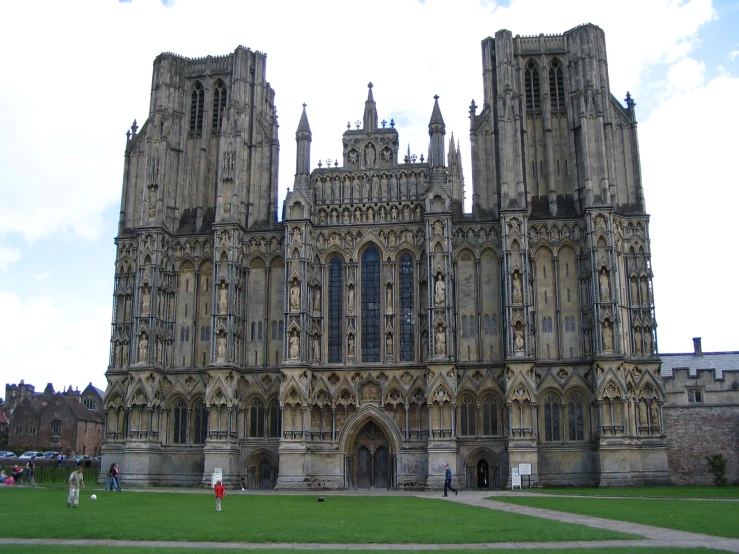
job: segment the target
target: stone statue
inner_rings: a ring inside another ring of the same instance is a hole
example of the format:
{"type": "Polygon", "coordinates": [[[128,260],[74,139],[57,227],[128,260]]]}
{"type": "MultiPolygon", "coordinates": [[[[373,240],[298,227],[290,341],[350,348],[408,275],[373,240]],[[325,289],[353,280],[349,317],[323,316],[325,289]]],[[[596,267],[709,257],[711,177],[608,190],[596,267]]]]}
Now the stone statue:
{"type": "Polygon", "coordinates": [[[652,334],[651,330],[648,326],[645,330],[645,355],[649,355],[653,354],[653,345],[652,334]]]}
{"type": "Polygon", "coordinates": [[[297,282],[298,281],[294,281],[293,285],[290,290],[290,307],[291,311],[300,311],[300,288],[297,282]]]}
{"type": "Polygon", "coordinates": [[[320,361],[320,342],[318,334],[314,334],[312,341],[312,356],[314,361],[320,361]]]}
{"type": "Polygon", "coordinates": [[[445,303],[445,283],[443,277],[441,273],[438,273],[435,285],[435,293],[434,297],[436,306],[443,306],[445,303]]]}
{"type": "Polygon", "coordinates": [[[122,348],[122,366],[127,366],[128,364],[128,343],[123,343],[122,348]]]}
{"type": "Polygon", "coordinates": [[[355,297],[355,293],[354,288],[355,287],[351,286],[348,289],[348,313],[353,313],[354,311],[355,297]]]}
{"type": "Polygon", "coordinates": [[[434,223],[434,234],[440,237],[443,233],[443,226],[441,222],[442,221],[436,220],[434,223]]]}
{"type": "Polygon", "coordinates": [[[603,325],[603,351],[613,351],[613,331],[610,324],[607,320],[603,325]]]}
{"type": "Polygon", "coordinates": [[[522,303],[522,299],[521,278],[519,273],[515,271],[512,283],[512,299],[513,303],[522,303]]]}
{"type": "Polygon", "coordinates": [[[372,195],[374,199],[379,199],[381,194],[380,185],[380,181],[379,176],[375,175],[372,180],[372,195]]]}
{"type": "Polygon", "coordinates": [[[660,422],[658,404],[655,400],[650,403],[650,423],[652,427],[660,427],[660,422]]]}
{"type": "Polygon", "coordinates": [[[225,359],[226,353],[226,337],[222,334],[220,334],[217,339],[217,343],[216,354],[218,360],[222,360],[225,359]]]}
{"type": "Polygon", "coordinates": [[[291,336],[289,340],[289,359],[299,359],[299,338],[295,332],[291,336]]]}
{"type": "Polygon", "coordinates": [[[219,313],[226,313],[228,306],[228,291],[225,283],[222,283],[219,289],[218,298],[218,305],[219,313]]]}
{"type": "Polygon", "coordinates": [[[148,339],[146,334],[142,334],[139,341],[139,356],[138,361],[141,362],[147,361],[146,360],[148,348],[148,339]]]}
{"type": "Polygon", "coordinates": [[[389,285],[386,288],[386,313],[388,314],[392,314],[393,312],[393,300],[392,287],[393,286],[389,285]]]}
{"type": "Polygon", "coordinates": [[[446,353],[446,342],[444,330],[441,324],[437,329],[435,337],[435,354],[438,356],[444,356],[446,353]]]}
{"type": "Polygon", "coordinates": [[[392,356],[393,354],[393,340],[392,336],[389,332],[386,337],[386,353],[388,357],[392,356]]]}
{"type": "Polygon", "coordinates": [[[150,291],[148,285],[143,288],[142,297],[142,304],[141,315],[150,315],[150,310],[151,296],[150,291]]]}
{"type": "Polygon", "coordinates": [[[369,143],[365,148],[365,165],[368,167],[374,167],[376,163],[376,149],[373,143],[369,143]]]}
{"type": "Polygon", "coordinates": [[[603,268],[599,276],[600,290],[600,298],[602,302],[606,302],[610,301],[610,297],[609,276],[605,268],[603,268]]]}
{"type": "Polygon", "coordinates": [[[524,338],[522,330],[516,330],[514,334],[514,350],[520,352],[524,350],[524,338]]]}
{"type": "Polygon", "coordinates": [[[353,333],[348,336],[348,356],[353,358],[354,354],[355,341],[353,333]]]}
{"type": "Polygon", "coordinates": [[[320,286],[314,286],[312,290],[313,292],[312,296],[313,306],[313,315],[315,316],[320,315],[321,301],[320,302],[321,295],[320,286]]]}

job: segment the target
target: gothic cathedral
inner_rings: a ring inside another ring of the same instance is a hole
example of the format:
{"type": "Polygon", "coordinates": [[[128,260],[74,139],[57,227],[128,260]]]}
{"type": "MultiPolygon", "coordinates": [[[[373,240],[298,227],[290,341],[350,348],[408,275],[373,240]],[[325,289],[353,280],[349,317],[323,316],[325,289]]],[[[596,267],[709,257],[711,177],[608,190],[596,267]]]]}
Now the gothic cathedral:
{"type": "Polygon", "coordinates": [[[557,36],[515,37],[505,29],[482,41],[483,95],[481,107],[470,104],[472,213],[465,213],[462,156],[452,137],[446,148],[444,121],[437,97],[430,109],[428,156],[404,155],[394,123],[379,122],[371,83],[361,123],[344,131],[342,158],[311,169],[311,131],[305,106],[297,126],[296,175],[278,217],[278,130],[273,91],[265,77],[266,55],[240,46],[229,56],[191,59],[165,52],[155,59],[149,115],[140,130],[134,122],[127,139],[117,249],[103,464],[118,461],[131,483],[171,485],[207,484],[219,468],[226,483],[254,488],[415,489],[441,487],[446,462],[463,487],[506,487],[519,463],[531,468],[531,485],[619,485],[667,483],[668,477],[650,262],[649,220],[644,203],[633,100],[627,95],[624,105],[610,93],[604,31],[589,23],[557,36]]]}

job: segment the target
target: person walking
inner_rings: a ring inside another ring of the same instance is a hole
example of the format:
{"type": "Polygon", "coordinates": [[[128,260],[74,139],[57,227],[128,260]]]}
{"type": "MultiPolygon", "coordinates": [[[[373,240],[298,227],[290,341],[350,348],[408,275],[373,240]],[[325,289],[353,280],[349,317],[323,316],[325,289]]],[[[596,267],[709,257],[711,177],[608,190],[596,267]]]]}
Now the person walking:
{"type": "Polygon", "coordinates": [[[32,486],[36,486],[34,478],[35,460],[36,456],[34,454],[28,461],[26,465],[25,480],[25,484],[32,486]]]}
{"type": "Polygon", "coordinates": [[[226,494],[225,488],[220,480],[218,480],[214,488],[215,496],[215,503],[217,512],[221,512],[221,503],[222,499],[226,494]]]}
{"type": "Polygon", "coordinates": [[[452,473],[448,463],[446,463],[445,466],[446,467],[445,472],[444,492],[443,496],[447,498],[447,491],[448,489],[454,492],[456,497],[458,490],[452,487],[452,473]]]}
{"type": "Polygon", "coordinates": [[[85,487],[83,473],[83,469],[82,465],[78,465],[75,471],[70,474],[69,481],[69,494],[67,504],[68,509],[71,504],[74,509],[78,506],[80,489],[85,487]]]}

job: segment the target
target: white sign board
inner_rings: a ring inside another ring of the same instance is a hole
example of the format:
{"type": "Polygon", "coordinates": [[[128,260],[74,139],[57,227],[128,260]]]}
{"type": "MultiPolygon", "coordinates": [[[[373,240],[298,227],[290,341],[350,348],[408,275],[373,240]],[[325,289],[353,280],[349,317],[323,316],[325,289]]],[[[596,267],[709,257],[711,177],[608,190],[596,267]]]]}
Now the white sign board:
{"type": "Polygon", "coordinates": [[[211,489],[215,486],[216,482],[223,479],[223,475],[222,468],[214,468],[214,471],[212,475],[211,489]]]}
{"type": "Polygon", "coordinates": [[[516,487],[516,485],[519,489],[522,488],[521,481],[521,475],[517,473],[513,474],[512,475],[512,479],[511,483],[512,485],[512,489],[516,487]]]}
{"type": "Polygon", "coordinates": [[[521,475],[531,475],[532,473],[532,464],[530,463],[519,463],[519,467],[518,467],[520,476],[521,475]]]}

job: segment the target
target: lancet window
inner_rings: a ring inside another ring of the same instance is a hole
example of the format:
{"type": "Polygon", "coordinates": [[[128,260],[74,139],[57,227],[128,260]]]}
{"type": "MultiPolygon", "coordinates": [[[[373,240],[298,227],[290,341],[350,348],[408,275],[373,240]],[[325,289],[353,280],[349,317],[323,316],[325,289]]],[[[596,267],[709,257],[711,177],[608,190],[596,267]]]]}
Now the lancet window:
{"type": "Polygon", "coordinates": [[[227,100],[227,90],[224,82],[220,79],[218,79],[215,84],[213,94],[213,106],[211,134],[216,135],[221,132],[222,119],[226,108],[227,100]]]}
{"type": "Polygon", "coordinates": [[[192,410],[193,428],[192,442],[195,444],[204,444],[207,437],[208,421],[206,408],[202,400],[198,400],[194,405],[192,410]]]}
{"type": "Polygon", "coordinates": [[[414,288],[414,273],[413,260],[410,255],[403,255],[400,259],[400,273],[399,277],[400,283],[400,361],[413,361],[414,359],[414,288]]]}
{"type": "Polygon", "coordinates": [[[204,89],[202,84],[200,81],[196,81],[191,94],[190,114],[189,133],[189,137],[199,138],[202,134],[204,103],[204,89]]]}
{"type": "Polygon", "coordinates": [[[562,66],[560,61],[555,59],[552,62],[549,69],[549,89],[551,106],[552,112],[561,112],[565,111],[566,103],[565,99],[564,78],[562,66]]]}
{"type": "Polygon", "coordinates": [[[362,300],[362,315],[361,319],[362,325],[362,337],[361,341],[363,362],[380,362],[380,326],[381,322],[380,305],[380,259],[378,250],[374,247],[368,247],[362,255],[362,300]]]}
{"type": "Polygon", "coordinates": [[[545,441],[560,441],[560,406],[557,397],[551,394],[546,397],[544,405],[544,419],[545,441]]]}
{"type": "Polygon", "coordinates": [[[173,410],[173,443],[180,444],[185,444],[187,435],[187,408],[184,400],[179,399],[177,402],[173,410]]]}
{"type": "Polygon", "coordinates": [[[526,107],[528,112],[539,112],[541,108],[540,95],[539,72],[537,65],[532,60],[526,65],[525,76],[526,107]]]}
{"type": "Polygon", "coordinates": [[[584,440],[584,429],[583,406],[581,398],[578,394],[573,394],[570,398],[568,405],[568,418],[569,440],[584,440]]]}
{"type": "Polygon", "coordinates": [[[340,363],[342,359],[343,329],[343,323],[342,319],[343,313],[343,262],[340,257],[336,256],[330,260],[328,267],[328,279],[329,283],[328,293],[329,297],[328,310],[328,363],[340,363]]]}

